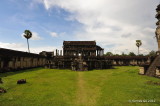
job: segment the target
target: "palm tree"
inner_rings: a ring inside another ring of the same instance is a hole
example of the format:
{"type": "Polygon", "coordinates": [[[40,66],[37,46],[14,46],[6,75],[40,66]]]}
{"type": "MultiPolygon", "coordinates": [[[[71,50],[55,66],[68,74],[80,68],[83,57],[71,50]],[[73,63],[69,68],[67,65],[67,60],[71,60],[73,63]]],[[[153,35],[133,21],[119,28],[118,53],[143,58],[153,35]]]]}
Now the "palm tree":
{"type": "Polygon", "coordinates": [[[28,51],[30,54],[29,45],[28,38],[29,40],[32,36],[32,32],[29,30],[25,30],[24,32],[24,36],[27,40],[28,47],[28,51]]]}
{"type": "Polygon", "coordinates": [[[138,48],[138,56],[139,54],[139,48],[142,44],[141,40],[136,40],[136,45],[138,48]]]}

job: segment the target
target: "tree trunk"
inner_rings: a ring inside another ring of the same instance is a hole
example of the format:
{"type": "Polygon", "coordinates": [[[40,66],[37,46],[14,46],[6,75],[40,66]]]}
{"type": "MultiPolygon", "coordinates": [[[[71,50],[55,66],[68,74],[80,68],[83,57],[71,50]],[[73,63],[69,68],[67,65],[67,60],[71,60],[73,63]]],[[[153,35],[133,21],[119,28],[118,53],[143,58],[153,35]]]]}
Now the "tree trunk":
{"type": "Polygon", "coordinates": [[[138,48],[138,56],[139,54],[139,46],[138,48]]]}
{"type": "Polygon", "coordinates": [[[30,53],[29,46],[29,42],[27,38],[28,50],[29,54],[30,53]]]}

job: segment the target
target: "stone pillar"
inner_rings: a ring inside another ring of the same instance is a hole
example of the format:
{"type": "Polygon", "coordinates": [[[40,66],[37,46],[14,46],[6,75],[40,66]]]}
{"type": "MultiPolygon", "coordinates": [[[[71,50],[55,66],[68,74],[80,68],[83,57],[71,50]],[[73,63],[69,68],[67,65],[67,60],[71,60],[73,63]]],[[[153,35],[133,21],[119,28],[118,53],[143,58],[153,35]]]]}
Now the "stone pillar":
{"type": "Polygon", "coordinates": [[[145,74],[145,70],[144,67],[139,67],[139,74],[144,75],[145,74]]]}
{"type": "Polygon", "coordinates": [[[56,50],[56,57],[57,55],[57,48],[56,50]]]}
{"type": "Polygon", "coordinates": [[[3,68],[3,64],[4,64],[2,60],[1,62],[1,68],[3,68]]]}
{"type": "Polygon", "coordinates": [[[98,53],[96,49],[96,56],[98,56],[98,53]]]}
{"type": "Polygon", "coordinates": [[[103,56],[104,54],[104,48],[103,50],[103,56]]]}
{"type": "Polygon", "coordinates": [[[116,65],[117,65],[116,61],[114,60],[113,59],[113,64],[116,65]]]}
{"type": "Polygon", "coordinates": [[[160,71],[157,67],[156,70],[156,77],[160,77],[160,71]]]}
{"type": "Polygon", "coordinates": [[[97,56],[99,56],[99,50],[97,50],[97,56]]]}
{"type": "Polygon", "coordinates": [[[103,50],[101,50],[101,56],[103,56],[103,50]]]}
{"type": "Polygon", "coordinates": [[[54,56],[54,52],[53,50],[52,56],[54,56]]]}
{"type": "Polygon", "coordinates": [[[60,54],[62,57],[62,50],[60,50],[60,54]]]}
{"type": "Polygon", "coordinates": [[[156,24],[157,26],[156,31],[155,35],[156,33],[156,37],[158,45],[158,51],[157,55],[160,55],[160,4],[159,4],[156,9],[157,15],[156,13],[156,17],[158,21],[156,24]]]}
{"type": "Polygon", "coordinates": [[[101,56],[103,56],[103,50],[101,50],[101,56]]]}
{"type": "Polygon", "coordinates": [[[9,61],[9,68],[13,68],[13,61],[9,61]]]}

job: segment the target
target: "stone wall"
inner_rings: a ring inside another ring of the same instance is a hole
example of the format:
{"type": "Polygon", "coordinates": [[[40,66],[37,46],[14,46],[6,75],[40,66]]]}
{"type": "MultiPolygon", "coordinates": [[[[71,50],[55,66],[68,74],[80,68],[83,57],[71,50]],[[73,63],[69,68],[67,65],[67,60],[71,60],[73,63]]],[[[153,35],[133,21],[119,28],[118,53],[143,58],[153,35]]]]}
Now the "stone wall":
{"type": "MultiPolygon", "coordinates": [[[[97,69],[105,69],[109,68],[113,66],[130,66],[128,65],[136,66],[140,66],[145,64],[150,63],[150,58],[146,56],[82,56],[84,62],[86,62],[88,67],[88,70],[97,69]]],[[[66,68],[68,69],[72,69],[72,64],[74,67],[74,61],[80,57],[77,56],[55,56],[47,58],[47,61],[45,67],[48,68],[57,68],[62,69],[66,68]]]]}
{"type": "MultiPolygon", "coordinates": [[[[31,68],[38,67],[52,68],[65,69],[71,69],[72,67],[73,61],[77,58],[79,58],[76,56],[54,56],[52,52],[48,52],[40,53],[42,55],[30,53],[26,52],[18,51],[8,49],[0,48],[0,72],[2,72],[18,70],[31,68]]],[[[97,69],[104,69],[109,68],[113,66],[124,66],[133,65],[137,66],[142,65],[148,63],[150,63],[150,59],[149,57],[141,56],[83,56],[83,62],[85,62],[88,69],[88,70],[97,69]]]]}
{"type": "Polygon", "coordinates": [[[31,68],[37,67],[41,67],[44,66],[46,62],[46,58],[45,57],[38,54],[29,53],[25,52],[17,51],[8,49],[0,48],[0,72],[12,71],[31,68]]]}

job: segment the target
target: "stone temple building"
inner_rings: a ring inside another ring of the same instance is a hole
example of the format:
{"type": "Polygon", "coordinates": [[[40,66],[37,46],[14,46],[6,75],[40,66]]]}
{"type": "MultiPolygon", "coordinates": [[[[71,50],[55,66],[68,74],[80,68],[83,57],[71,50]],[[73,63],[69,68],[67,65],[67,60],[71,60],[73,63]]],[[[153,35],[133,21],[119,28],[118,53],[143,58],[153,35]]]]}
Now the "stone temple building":
{"type": "Polygon", "coordinates": [[[96,46],[96,41],[64,41],[63,44],[63,54],[62,56],[62,51],[56,50],[56,53],[52,52],[46,52],[44,51],[40,53],[40,54],[48,57],[48,61],[46,65],[47,68],[69,68],[73,70],[86,71],[86,70],[97,69],[102,69],[109,68],[113,65],[111,65],[111,61],[107,60],[104,59],[106,58],[99,58],[104,55],[104,49],[97,45],[96,46]],[[56,56],[53,55],[56,54],[56,56]]]}
{"type": "Polygon", "coordinates": [[[140,74],[144,74],[145,75],[159,77],[160,79],[160,4],[159,4],[156,9],[157,14],[156,14],[155,18],[156,17],[158,21],[157,20],[156,26],[157,24],[156,33],[155,31],[158,47],[157,56],[152,58],[150,64],[145,64],[141,66],[143,67],[140,67],[140,74]]]}
{"type": "Polygon", "coordinates": [[[63,44],[63,51],[64,51],[63,55],[66,56],[103,56],[104,52],[104,49],[97,45],[96,46],[96,41],[64,41],[63,44]]]}
{"type": "Polygon", "coordinates": [[[97,41],[64,41],[63,44],[63,51],[61,50],[56,50],[56,52],[52,51],[53,52],[48,52],[44,51],[39,54],[47,57],[45,58],[47,58],[45,67],[48,68],[55,68],[62,69],[66,68],[71,69],[77,71],[83,71],[95,69],[105,69],[110,68],[115,65],[120,65],[118,66],[127,65],[138,65],[143,64],[147,62],[149,62],[149,58],[146,56],[105,56],[104,53],[104,49],[97,45],[96,42],[97,41]]]}

